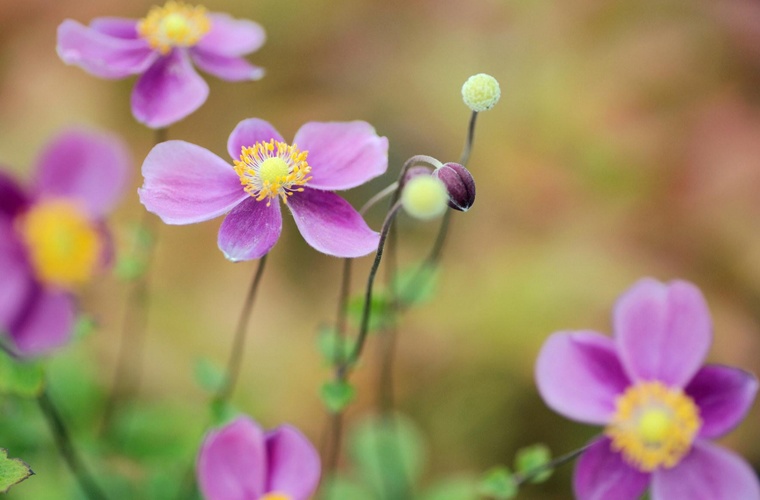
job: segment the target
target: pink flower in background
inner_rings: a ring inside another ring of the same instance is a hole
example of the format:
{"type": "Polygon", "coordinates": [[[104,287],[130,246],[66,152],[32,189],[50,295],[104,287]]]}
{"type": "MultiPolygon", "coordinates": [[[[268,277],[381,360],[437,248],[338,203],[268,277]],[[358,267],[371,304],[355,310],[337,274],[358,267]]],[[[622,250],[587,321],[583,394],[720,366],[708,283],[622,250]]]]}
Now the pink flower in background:
{"type": "Polygon", "coordinates": [[[197,472],[200,489],[204,497],[209,500],[308,500],[314,494],[319,482],[321,469],[319,456],[312,444],[296,429],[286,425],[265,433],[256,422],[244,415],[219,429],[208,432],[203,442],[197,460],[197,472]]]}
{"type": "Polygon", "coordinates": [[[38,161],[30,190],[26,191],[5,173],[0,172],[0,330],[9,336],[13,350],[24,356],[44,354],[67,343],[72,332],[75,316],[75,305],[71,292],[86,282],[109,261],[112,252],[103,219],[119,199],[126,183],[130,161],[124,145],[114,136],[94,132],[70,131],[58,136],[45,147],[38,161]]]}
{"type": "Polygon", "coordinates": [[[742,420],[753,403],[759,383],[753,375],[735,368],[717,365],[702,365],[712,340],[712,325],[708,309],[700,290],[683,280],[664,284],[651,279],[643,279],[630,288],[619,300],[614,311],[614,339],[592,331],[568,331],[554,333],[542,347],[535,367],[539,392],[549,407],[573,420],[605,426],[603,435],[595,439],[580,457],[575,470],[574,487],[576,496],[582,500],[612,498],[622,500],[639,498],[649,485],[652,500],[731,499],[751,500],[760,498],[758,478],[746,462],[735,454],[710,442],[728,432],[742,420]]]}
{"type": "Polygon", "coordinates": [[[249,118],[238,124],[228,139],[228,152],[233,159],[234,167],[206,149],[183,141],[170,141],[154,146],[143,163],[144,186],[137,191],[147,210],[158,215],[166,224],[188,224],[208,220],[228,213],[219,230],[218,245],[228,259],[235,261],[257,259],[269,252],[279,238],[282,226],[279,197],[289,208],[304,239],[314,248],[326,254],[341,257],[360,257],[376,249],[379,237],[351,205],[331,190],[355,187],[385,172],[387,168],[388,140],[376,134],[372,126],[362,121],[325,123],[311,122],[302,126],[296,134],[292,145],[285,143],[280,134],[267,121],[249,118]]]}
{"type": "Polygon", "coordinates": [[[59,26],[57,48],[59,55],[64,62],[75,65],[96,76],[109,79],[118,79],[133,75],[140,75],[132,93],[131,103],[134,116],[139,121],[152,128],[162,128],[183,119],[200,107],[206,100],[209,90],[207,83],[198,75],[193,66],[227,81],[259,80],[265,72],[241,57],[259,49],[265,41],[265,32],[256,22],[234,19],[225,14],[209,13],[202,7],[190,6],[179,2],[169,1],[162,7],[153,7],[145,18],[138,20],[108,17],[94,19],[88,27],[72,20],[66,20],[59,26]]]}

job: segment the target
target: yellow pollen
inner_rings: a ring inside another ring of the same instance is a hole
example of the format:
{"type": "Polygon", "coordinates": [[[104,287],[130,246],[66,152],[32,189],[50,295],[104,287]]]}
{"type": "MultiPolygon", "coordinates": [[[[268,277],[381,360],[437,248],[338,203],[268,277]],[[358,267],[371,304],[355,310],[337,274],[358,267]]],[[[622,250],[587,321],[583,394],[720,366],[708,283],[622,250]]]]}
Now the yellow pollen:
{"type": "Polygon", "coordinates": [[[187,47],[195,45],[209,30],[211,26],[211,22],[204,7],[200,6],[190,6],[181,2],[169,1],[163,7],[155,6],[150,9],[147,16],[138,23],[137,28],[138,34],[148,42],[150,46],[166,55],[173,47],[187,47]]]}
{"type": "Polygon", "coordinates": [[[274,492],[272,493],[268,493],[262,496],[259,500],[291,500],[291,497],[285,494],[274,492]]]}
{"type": "Polygon", "coordinates": [[[692,399],[679,389],[672,389],[659,382],[643,382],[629,388],[616,402],[616,412],[605,430],[605,434],[612,440],[611,448],[615,451],[621,453],[627,462],[641,471],[650,472],[660,467],[667,468],[675,467],[688,452],[702,422],[698,414],[698,408],[692,399]]]}
{"type": "Polygon", "coordinates": [[[66,200],[50,200],[37,203],[20,219],[20,229],[28,250],[31,262],[38,278],[43,283],[68,289],[88,281],[94,273],[102,254],[103,243],[97,229],[85,216],[78,206],[66,200]]]}
{"type": "Polygon", "coordinates": [[[284,202],[295,192],[303,191],[302,186],[312,179],[308,175],[311,169],[306,160],[308,152],[299,150],[296,145],[289,145],[283,142],[272,140],[268,142],[259,142],[250,147],[242,147],[240,159],[234,161],[234,169],[239,176],[245,191],[258,201],[267,200],[267,206],[271,205],[271,200],[279,196],[284,202]]]}

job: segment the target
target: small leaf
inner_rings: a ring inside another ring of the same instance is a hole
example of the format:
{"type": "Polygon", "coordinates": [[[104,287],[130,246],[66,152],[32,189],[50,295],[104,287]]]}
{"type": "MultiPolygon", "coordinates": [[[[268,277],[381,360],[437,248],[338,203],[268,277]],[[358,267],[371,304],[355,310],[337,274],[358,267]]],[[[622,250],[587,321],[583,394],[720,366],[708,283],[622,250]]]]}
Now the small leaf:
{"type": "Polygon", "coordinates": [[[4,351],[0,351],[0,393],[5,394],[10,394],[25,397],[35,397],[40,394],[44,386],[44,372],[41,363],[32,361],[23,361],[12,357],[4,351]]]}
{"type": "Polygon", "coordinates": [[[225,400],[221,400],[214,398],[209,405],[213,426],[220,426],[232,420],[239,412],[231,403],[225,400]]]}
{"type": "MultiPolygon", "coordinates": [[[[374,331],[382,329],[391,323],[393,319],[391,314],[393,313],[388,294],[382,290],[374,290],[370,304],[370,314],[368,327],[369,331],[374,331]]],[[[347,307],[348,316],[356,326],[360,326],[362,320],[365,298],[364,293],[350,298],[347,307]]]]}
{"type": "Polygon", "coordinates": [[[508,468],[504,467],[496,467],[487,472],[481,482],[479,490],[481,495],[499,500],[507,500],[515,497],[517,493],[518,489],[516,485],[512,474],[508,468]]]}
{"type": "Polygon", "coordinates": [[[355,388],[345,381],[331,381],[323,384],[320,391],[322,400],[326,407],[333,413],[339,413],[354,400],[356,393],[355,388]]]}
{"type": "Polygon", "coordinates": [[[398,274],[394,283],[394,289],[397,295],[398,303],[407,307],[423,303],[428,301],[434,296],[437,286],[439,273],[437,267],[425,264],[406,269],[398,274]]]}
{"type": "Polygon", "coordinates": [[[341,339],[333,327],[322,327],[319,332],[317,341],[319,350],[323,357],[330,366],[336,365],[340,362],[345,362],[351,354],[353,347],[353,343],[346,338],[341,339]],[[342,344],[341,348],[338,344],[342,344]]]}
{"type": "Polygon", "coordinates": [[[25,480],[35,473],[32,470],[26,463],[19,459],[12,459],[8,458],[6,449],[0,448],[0,493],[6,493],[9,488],[25,480]]]}
{"type": "MultiPolygon", "coordinates": [[[[521,449],[517,452],[515,462],[515,470],[523,476],[532,475],[532,472],[543,467],[551,461],[551,453],[548,447],[542,444],[537,444],[521,449]]],[[[530,479],[530,483],[539,483],[547,480],[552,474],[553,470],[547,468],[530,479]]]]}
{"type": "Polygon", "coordinates": [[[195,379],[201,387],[212,393],[218,392],[225,383],[226,381],[226,375],[223,369],[209,359],[204,357],[196,359],[194,370],[195,379]]]}

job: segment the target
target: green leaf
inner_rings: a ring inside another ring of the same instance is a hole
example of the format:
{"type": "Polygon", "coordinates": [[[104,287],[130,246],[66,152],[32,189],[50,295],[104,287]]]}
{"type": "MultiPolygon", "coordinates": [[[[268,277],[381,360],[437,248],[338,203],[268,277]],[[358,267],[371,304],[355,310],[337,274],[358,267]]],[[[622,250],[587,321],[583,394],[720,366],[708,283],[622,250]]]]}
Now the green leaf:
{"type": "Polygon", "coordinates": [[[511,472],[507,467],[496,467],[486,473],[480,484],[479,491],[481,495],[499,500],[507,500],[515,497],[518,491],[518,489],[511,472]]]}
{"type": "MultiPolygon", "coordinates": [[[[368,328],[370,332],[382,329],[392,323],[392,319],[393,310],[387,293],[383,290],[374,290],[370,304],[370,315],[368,328]]],[[[356,327],[360,326],[364,307],[365,295],[361,294],[348,299],[347,312],[349,318],[356,327]]]]}
{"type": "Polygon", "coordinates": [[[40,394],[44,386],[44,371],[40,362],[16,360],[4,351],[0,350],[0,393],[5,394],[10,394],[25,397],[35,397],[40,394]]]}
{"type": "MultiPolygon", "coordinates": [[[[515,462],[515,468],[517,472],[524,476],[530,475],[534,470],[542,468],[551,461],[551,453],[548,447],[542,444],[537,444],[521,449],[517,452],[515,462]]],[[[552,474],[552,469],[546,469],[530,479],[530,483],[538,483],[546,481],[552,474]]]]}
{"type": "Polygon", "coordinates": [[[6,449],[0,448],[0,493],[6,493],[9,488],[25,480],[35,473],[32,470],[26,463],[19,459],[12,459],[8,458],[6,449]]]}
{"type": "Polygon", "coordinates": [[[209,405],[213,426],[221,426],[233,419],[239,413],[236,407],[226,400],[221,400],[214,398],[209,405]]]}
{"type": "Polygon", "coordinates": [[[353,343],[345,338],[341,339],[333,327],[321,327],[317,337],[318,348],[323,357],[330,366],[334,366],[341,362],[345,362],[349,357],[353,348],[353,343]]]}
{"type": "Polygon", "coordinates": [[[397,300],[400,305],[407,307],[424,303],[430,300],[434,295],[437,288],[439,274],[436,266],[422,264],[411,268],[408,268],[397,275],[394,284],[394,289],[397,296],[397,300]]]}
{"type": "Polygon", "coordinates": [[[356,393],[355,388],[345,381],[329,381],[322,385],[320,393],[323,402],[330,412],[339,413],[354,400],[356,393]]]}
{"type": "Polygon", "coordinates": [[[147,268],[145,260],[140,257],[129,255],[118,257],[115,267],[114,265],[114,272],[119,279],[126,281],[132,281],[138,279],[143,275],[147,268]]]}
{"type": "Polygon", "coordinates": [[[321,493],[320,500],[358,500],[356,499],[370,500],[375,497],[361,485],[353,481],[340,476],[337,476],[326,480],[321,489],[321,493]]]}
{"type": "Polygon", "coordinates": [[[95,331],[96,327],[96,323],[94,319],[90,316],[85,314],[80,314],[77,318],[75,323],[73,337],[76,339],[80,340],[86,337],[95,331]]]}
{"type": "Polygon", "coordinates": [[[226,382],[226,374],[222,368],[209,359],[204,357],[196,359],[194,370],[195,379],[201,387],[212,393],[217,393],[226,382]]]}

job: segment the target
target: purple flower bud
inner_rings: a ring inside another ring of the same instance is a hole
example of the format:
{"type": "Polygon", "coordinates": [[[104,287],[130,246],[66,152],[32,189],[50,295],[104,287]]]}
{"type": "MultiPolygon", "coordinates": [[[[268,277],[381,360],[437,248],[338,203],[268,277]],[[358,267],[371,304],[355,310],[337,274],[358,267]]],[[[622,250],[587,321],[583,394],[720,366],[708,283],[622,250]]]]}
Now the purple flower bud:
{"type": "Polygon", "coordinates": [[[433,175],[443,181],[448,191],[449,197],[449,207],[463,212],[469,210],[474,203],[476,193],[474,179],[468,170],[463,166],[456,163],[447,163],[435,170],[433,175]]]}

